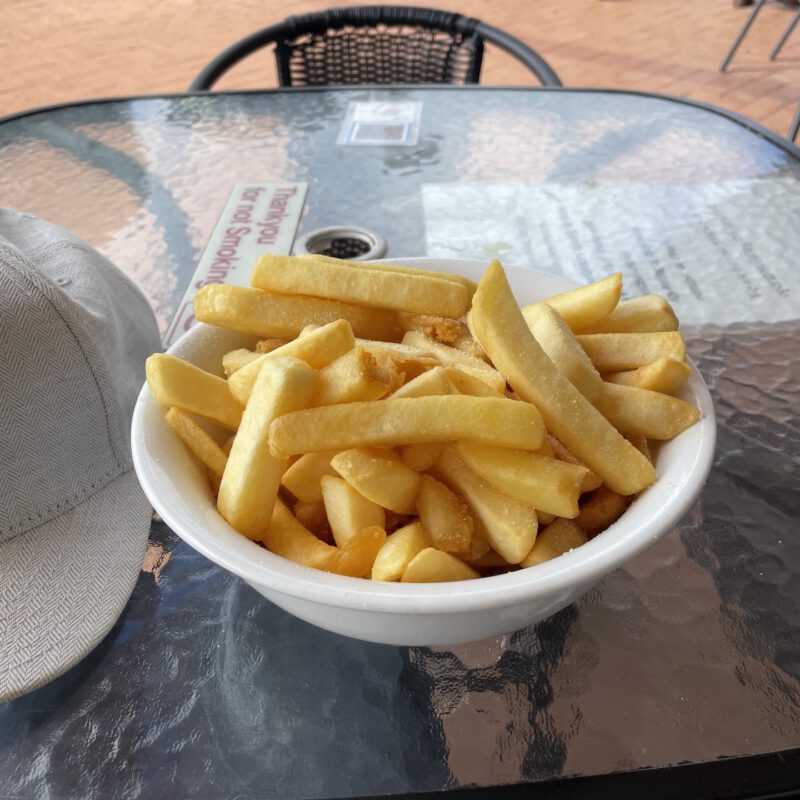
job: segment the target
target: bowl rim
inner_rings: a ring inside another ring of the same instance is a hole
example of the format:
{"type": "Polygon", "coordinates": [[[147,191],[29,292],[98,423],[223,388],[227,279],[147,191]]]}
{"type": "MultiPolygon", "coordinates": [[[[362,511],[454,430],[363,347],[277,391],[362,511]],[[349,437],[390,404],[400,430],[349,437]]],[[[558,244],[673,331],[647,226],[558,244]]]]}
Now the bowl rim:
{"type": "MultiPolygon", "coordinates": [[[[132,461],[143,490],[155,510],[181,539],[213,562],[257,586],[289,596],[333,607],[394,614],[447,613],[482,610],[515,605],[559,592],[569,593],[595,582],[650,546],[669,531],[687,512],[702,489],[713,462],[716,438],[716,424],[712,397],[695,364],[688,358],[692,372],[687,385],[701,412],[700,420],[668,444],[686,447],[674,468],[641,494],[619,520],[584,545],[545,563],[508,573],[466,581],[424,584],[375,581],[336,575],[291,562],[252,542],[231,528],[212,507],[220,532],[210,535],[205,527],[209,520],[198,519],[194,529],[175,511],[165,494],[164,472],[147,455],[147,445],[153,433],[145,423],[146,410],[159,405],[144,383],[135,406],[131,428],[132,461]],[[236,544],[226,544],[224,528],[234,536],[236,544]]],[[[389,263],[432,269],[474,267],[485,268],[486,261],[459,259],[417,258],[392,258],[389,263]]],[[[180,353],[196,339],[223,330],[198,323],[168,349],[168,354],[180,353]]],[[[534,269],[504,266],[507,271],[535,279],[537,275],[559,281],[565,288],[582,285],[563,276],[534,269]]]]}

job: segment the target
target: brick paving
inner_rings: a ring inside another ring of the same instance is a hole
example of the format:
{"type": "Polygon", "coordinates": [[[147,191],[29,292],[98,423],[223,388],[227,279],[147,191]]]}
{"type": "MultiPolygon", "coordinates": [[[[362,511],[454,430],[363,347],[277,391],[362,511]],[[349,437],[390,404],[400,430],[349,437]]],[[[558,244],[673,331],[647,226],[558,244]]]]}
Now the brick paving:
{"type": "MultiPolygon", "coordinates": [[[[800,96],[800,27],[795,32],[777,61],[769,62],[768,55],[794,12],[778,2],[766,5],[727,74],[717,68],[750,9],[732,7],[731,0],[461,0],[430,0],[421,3],[476,16],[524,39],[550,62],[566,86],[607,87],[653,91],[694,98],[738,111],[785,136],[800,96]]],[[[57,3],[53,0],[3,0],[0,52],[0,115],[41,105],[94,97],[183,91],[207,60],[236,39],[291,14],[337,5],[336,1],[286,0],[278,5],[251,0],[223,3],[216,0],[83,0],[73,3],[57,3]]],[[[270,53],[256,54],[223,78],[218,88],[247,88],[276,85],[270,53]]],[[[483,83],[527,85],[536,81],[507,55],[489,50],[485,62],[483,83]]]]}

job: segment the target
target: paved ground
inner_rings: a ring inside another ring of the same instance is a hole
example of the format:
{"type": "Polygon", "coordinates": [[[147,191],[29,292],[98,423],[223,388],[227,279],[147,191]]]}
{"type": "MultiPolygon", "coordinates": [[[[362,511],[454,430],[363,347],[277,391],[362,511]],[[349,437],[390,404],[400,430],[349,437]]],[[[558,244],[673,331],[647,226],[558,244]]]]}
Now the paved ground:
{"type": "MultiPolygon", "coordinates": [[[[770,62],[767,56],[794,12],[776,2],[765,7],[728,74],[719,74],[718,64],[750,10],[733,8],[728,0],[430,0],[422,3],[474,15],[516,34],[542,53],[560,75],[565,85],[620,87],[684,95],[734,109],[785,135],[800,97],[800,27],[795,32],[778,61],[770,62]]],[[[292,13],[334,6],[337,1],[285,0],[280,5],[248,0],[227,3],[209,0],[83,0],[57,4],[55,0],[4,0],[0,33],[0,115],[39,105],[91,97],[181,91],[210,57],[243,35],[292,13]]],[[[219,86],[234,88],[275,85],[271,56],[265,53],[251,58],[226,76],[219,86]]],[[[531,77],[503,53],[488,53],[483,83],[531,84],[531,77]]]]}

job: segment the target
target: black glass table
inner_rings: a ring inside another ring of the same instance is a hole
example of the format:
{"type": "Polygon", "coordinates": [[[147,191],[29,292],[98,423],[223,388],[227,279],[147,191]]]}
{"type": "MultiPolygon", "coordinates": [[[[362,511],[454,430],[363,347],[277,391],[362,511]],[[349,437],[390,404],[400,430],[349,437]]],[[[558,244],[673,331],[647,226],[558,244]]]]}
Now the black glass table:
{"type": "Polygon", "coordinates": [[[141,577],[124,614],[90,657],[50,685],[0,708],[0,798],[330,798],[454,790],[487,797],[763,797],[800,784],[800,299],[800,150],[747,120],[681,100],[639,94],[573,90],[396,87],[176,96],[97,101],[30,112],[0,122],[0,202],[67,226],[106,254],[143,288],[166,331],[235,182],[298,182],[309,185],[298,235],[332,225],[361,226],[386,238],[389,256],[493,257],[586,280],[620,269],[629,292],[660,291],[676,305],[691,354],[713,391],[719,422],[716,463],[703,495],[674,532],[598,585],[578,603],[535,626],[486,641],[446,648],[393,648],[341,638],[294,619],[183,544],[162,522],[154,520],[141,577]],[[416,113],[405,144],[348,141],[354,103],[404,104],[416,113]]]}

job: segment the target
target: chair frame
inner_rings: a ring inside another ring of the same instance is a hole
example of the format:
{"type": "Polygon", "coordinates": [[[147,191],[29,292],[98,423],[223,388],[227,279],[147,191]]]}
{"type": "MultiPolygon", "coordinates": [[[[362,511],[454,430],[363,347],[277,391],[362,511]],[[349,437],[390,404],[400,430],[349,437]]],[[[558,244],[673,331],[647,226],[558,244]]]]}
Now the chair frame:
{"type": "MultiPolygon", "coordinates": [[[[752,10],[735,40],[724,58],[720,68],[720,72],[725,72],[733,59],[738,49],[767,0],[756,0],[752,10]]],[[[800,8],[798,8],[781,37],[772,50],[769,57],[771,61],[775,60],[794,29],[800,20],[800,8]]]]}
{"type": "MultiPolygon", "coordinates": [[[[293,16],[280,23],[259,30],[235,43],[219,54],[201,70],[189,87],[190,92],[210,91],[215,82],[237,63],[254,52],[273,43],[280,49],[282,41],[308,33],[323,33],[328,30],[349,27],[369,27],[380,24],[391,25],[415,25],[478,38],[478,49],[474,67],[467,79],[467,83],[478,83],[482,61],[482,46],[484,41],[494,45],[514,57],[535,74],[544,87],[562,86],[556,73],[538,53],[522,41],[504,31],[473,18],[433,9],[399,6],[358,6],[330,9],[325,11],[293,16]]],[[[283,59],[276,54],[280,87],[291,86],[291,77],[283,59]]]]}

